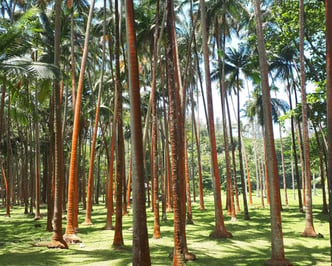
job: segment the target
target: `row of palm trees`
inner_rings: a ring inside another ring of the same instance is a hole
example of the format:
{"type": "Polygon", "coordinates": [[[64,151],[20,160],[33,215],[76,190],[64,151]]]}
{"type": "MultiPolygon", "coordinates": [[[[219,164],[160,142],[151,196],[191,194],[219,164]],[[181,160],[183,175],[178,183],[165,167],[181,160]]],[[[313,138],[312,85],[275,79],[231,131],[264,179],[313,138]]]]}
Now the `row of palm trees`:
{"type": "MultiPolygon", "coordinates": [[[[284,255],[280,209],[279,177],[272,122],[289,109],[294,160],[300,212],[305,207],[306,215],[305,236],[315,236],[311,208],[310,153],[307,114],[311,114],[312,124],[322,134],[326,127],[326,115],[315,116],[315,101],[307,107],[305,84],[305,66],[308,66],[307,77],[314,81],[324,80],[323,60],[319,56],[325,50],[316,44],[325,39],[322,28],[317,34],[311,29],[319,24],[324,7],[322,3],[315,3],[316,13],[311,13],[304,27],[303,15],[305,11],[309,14],[313,4],[300,1],[299,12],[291,12],[295,5],[267,1],[264,6],[257,0],[252,2],[231,0],[174,2],[169,0],[164,5],[158,1],[143,1],[134,7],[132,1],[126,1],[125,8],[116,0],[95,9],[93,3],[67,1],[65,6],[60,1],[31,3],[1,2],[3,13],[1,20],[3,31],[0,35],[0,67],[2,82],[0,138],[3,143],[0,154],[4,163],[3,176],[6,181],[6,203],[8,217],[14,189],[13,156],[14,143],[25,148],[21,151],[22,159],[18,163],[24,176],[18,183],[22,189],[26,213],[31,193],[31,210],[36,199],[36,219],[41,218],[38,210],[40,202],[39,153],[43,146],[48,162],[42,165],[49,178],[42,186],[47,187],[48,229],[53,231],[53,240],[49,247],[67,248],[69,243],[78,242],[78,205],[80,192],[87,209],[85,224],[93,224],[91,215],[96,143],[99,134],[99,149],[105,152],[107,159],[107,218],[106,229],[113,229],[112,218],[115,197],[115,225],[114,246],[122,246],[122,216],[126,211],[125,139],[131,137],[130,170],[132,180],[134,252],[133,261],[135,265],[150,264],[147,236],[144,189],[147,176],[151,175],[152,187],[152,206],[155,216],[153,237],[160,237],[158,190],[161,186],[164,204],[174,211],[174,244],[173,265],[182,265],[186,260],[195,258],[186,245],[185,225],[190,215],[190,193],[186,127],[186,115],[189,104],[193,115],[195,111],[194,93],[201,90],[210,144],[215,211],[215,227],[211,237],[233,237],[225,228],[220,189],[220,177],[213,105],[222,105],[222,123],[227,185],[227,207],[234,221],[239,208],[236,177],[239,172],[243,198],[245,219],[249,219],[244,170],[244,152],[240,101],[241,91],[250,81],[256,89],[253,99],[249,99],[247,113],[254,125],[258,119],[264,133],[265,164],[271,215],[272,258],[267,263],[289,265],[284,255]],[[236,114],[238,159],[230,145],[234,140],[229,102],[233,93],[237,96],[236,114]],[[283,80],[289,103],[270,97],[270,91],[278,78],[283,80]],[[91,140],[89,173],[87,182],[83,178],[80,191],[78,179],[83,176],[88,140],[91,140]],[[297,101],[296,90],[301,87],[302,115],[295,116],[293,100],[297,101]],[[297,126],[299,135],[303,137],[303,152],[298,155],[295,135],[297,126]],[[298,164],[299,155],[302,159],[303,185],[305,197],[302,198],[298,164]],[[67,200],[67,223],[65,235],[62,235],[62,213],[67,200]],[[229,41],[236,33],[241,43],[238,48],[229,46],[229,41]],[[149,91],[150,100],[140,102],[140,90],[149,91]],[[220,90],[220,103],[212,97],[213,86],[220,90]],[[299,24],[299,39],[292,32],[299,24]],[[303,49],[310,49],[312,56],[306,56],[303,49]],[[39,146],[39,140],[49,144],[39,146]],[[143,131],[141,117],[145,118],[143,131]],[[123,131],[130,126],[129,134],[123,131]],[[147,145],[149,136],[152,144],[147,145]],[[312,68],[319,69],[314,74],[312,68]],[[31,9],[29,4],[37,6],[31,9]]],[[[198,156],[200,200],[201,209],[204,209],[203,186],[200,163],[198,156]]],[[[200,145],[196,117],[192,115],[198,154],[200,145]]],[[[249,204],[252,202],[248,174],[249,204]]],[[[317,88],[324,88],[325,83],[321,81],[317,88]]]]}

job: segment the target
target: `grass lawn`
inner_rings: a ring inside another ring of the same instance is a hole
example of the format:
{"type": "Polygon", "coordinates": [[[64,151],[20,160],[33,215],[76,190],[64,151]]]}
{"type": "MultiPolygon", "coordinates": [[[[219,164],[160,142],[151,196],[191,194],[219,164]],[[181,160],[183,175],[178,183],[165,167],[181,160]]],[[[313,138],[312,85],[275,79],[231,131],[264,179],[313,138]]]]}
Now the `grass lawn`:
{"type": "MultiPolygon", "coordinates": [[[[42,247],[32,247],[35,242],[51,240],[52,233],[46,232],[46,216],[45,209],[43,209],[43,219],[39,221],[33,221],[34,216],[24,215],[22,207],[13,206],[11,218],[5,218],[5,209],[0,209],[0,265],[116,265],[131,265],[131,258],[132,232],[130,231],[132,218],[131,213],[123,218],[123,233],[125,246],[123,250],[112,249],[114,231],[108,231],[102,230],[106,220],[106,210],[103,205],[95,206],[91,217],[94,225],[89,227],[81,225],[79,235],[84,244],[70,245],[69,250],[49,249],[42,247]],[[35,227],[37,223],[41,227],[35,227]]],[[[186,265],[207,265],[211,266],[228,265],[263,265],[265,260],[269,259],[271,255],[270,232],[270,213],[268,207],[260,208],[260,199],[254,196],[254,206],[249,208],[250,221],[243,221],[243,213],[237,214],[237,222],[231,222],[229,217],[224,210],[226,229],[234,234],[232,239],[210,239],[209,234],[214,228],[214,218],[213,197],[209,194],[205,199],[206,211],[200,211],[198,202],[193,204],[194,225],[187,225],[187,235],[188,249],[196,255],[197,261],[190,262],[186,265]]],[[[316,232],[322,234],[325,238],[305,238],[300,236],[304,228],[304,215],[298,212],[297,202],[293,198],[293,194],[289,190],[289,200],[290,204],[288,208],[284,207],[282,214],[284,242],[286,258],[292,261],[294,265],[330,265],[329,244],[329,232],[328,215],[321,214],[321,194],[313,197],[313,208],[314,224],[316,232]]],[[[149,242],[152,265],[171,265],[172,261],[167,256],[172,252],[173,242],[173,213],[167,213],[167,222],[161,222],[161,229],[162,239],[152,239],[153,225],[153,214],[148,210],[148,218],[149,242]]],[[[85,212],[81,211],[79,217],[81,224],[84,220],[85,212]]]]}

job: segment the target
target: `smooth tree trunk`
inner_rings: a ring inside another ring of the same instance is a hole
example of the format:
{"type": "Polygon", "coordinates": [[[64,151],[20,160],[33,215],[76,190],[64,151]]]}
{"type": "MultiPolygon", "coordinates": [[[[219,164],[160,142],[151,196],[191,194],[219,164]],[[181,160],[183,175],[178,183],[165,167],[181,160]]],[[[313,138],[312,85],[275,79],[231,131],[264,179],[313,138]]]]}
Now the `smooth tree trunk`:
{"type": "Polygon", "coordinates": [[[188,156],[187,147],[187,142],[185,138],[185,172],[186,190],[186,194],[187,212],[187,216],[186,223],[189,224],[194,224],[192,212],[191,199],[190,187],[189,168],[188,156]]]}
{"type": "Polygon", "coordinates": [[[327,123],[328,133],[327,137],[328,141],[328,174],[329,208],[329,218],[330,240],[330,251],[331,263],[332,261],[332,188],[332,129],[332,1],[326,1],[325,11],[326,17],[326,57],[327,79],[327,123]]]}
{"type": "MultiPolygon", "coordinates": [[[[296,182],[297,186],[298,197],[299,205],[299,211],[302,212],[303,212],[302,196],[301,192],[300,181],[300,177],[298,164],[298,160],[296,144],[295,135],[295,123],[293,115],[291,115],[291,128],[292,148],[292,152],[294,161],[295,177],[296,182]]],[[[287,86],[288,90],[288,94],[290,110],[294,109],[293,108],[292,105],[292,101],[291,92],[289,86],[290,85],[287,86]]]]}
{"type": "Polygon", "coordinates": [[[285,204],[286,208],[288,206],[288,202],[287,187],[286,177],[285,168],[284,156],[283,147],[282,135],[281,126],[279,122],[279,126],[280,144],[280,149],[282,164],[282,168],[283,182],[284,188],[285,204]]]}
{"type": "Polygon", "coordinates": [[[230,113],[229,103],[227,95],[226,96],[225,98],[226,102],[227,116],[229,127],[229,134],[230,144],[232,159],[232,164],[231,162],[232,168],[232,173],[234,186],[235,198],[235,209],[236,213],[240,213],[241,212],[239,202],[238,190],[237,183],[237,172],[236,168],[235,151],[233,134],[231,118],[230,113]]]}
{"type": "Polygon", "coordinates": [[[324,161],[323,154],[322,150],[324,149],[322,146],[316,126],[312,126],[314,127],[314,129],[316,140],[319,155],[320,167],[321,182],[322,192],[322,198],[323,202],[322,211],[323,213],[328,214],[328,209],[326,197],[325,184],[325,176],[324,161]]]}
{"type": "Polygon", "coordinates": [[[7,176],[6,178],[4,174],[4,178],[6,179],[6,207],[6,216],[7,218],[11,217],[11,204],[12,196],[11,198],[12,181],[14,177],[14,174],[12,177],[11,168],[11,161],[12,157],[11,150],[11,138],[10,140],[11,132],[11,118],[10,113],[11,107],[10,98],[10,93],[9,91],[7,95],[8,99],[7,118],[6,130],[7,132],[6,142],[7,156],[7,167],[6,165],[7,171],[7,176]]]}
{"type": "Polygon", "coordinates": [[[302,114],[304,149],[304,161],[305,165],[304,169],[305,173],[305,207],[305,228],[301,236],[310,237],[314,237],[317,235],[315,231],[313,223],[312,204],[311,178],[310,159],[309,137],[308,124],[307,104],[306,95],[305,73],[304,64],[304,0],[299,0],[300,24],[300,36],[299,40],[300,62],[300,74],[301,88],[302,110],[302,114]]]}
{"type": "Polygon", "coordinates": [[[211,81],[210,77],[209,58],[208,39],[207,35],[206,14],[205,4],[205,0],[200,0],[201,18],[202,35],[204,60],[204,65],[206,88],[206,92],[208,115],[209,134],[211,149],[212,169],[213,173],[214,193],[215,217],[215,227],[214,231],[209,236],[216,238],[233,237],[231,233],[227,231],[224,223],[224,219],[223,215],[221,198],[219,170],[218,163],[216,145],[216,141],[214,123],[214,119],[212,97],[211,81]]]}
{"type": "Polygon", "coordinates": [[[68,185],[68,201],[67,220],[67,224],[66,231],[64,237],[67,242],[72,243],[78,243],[82,241],[75,233],[75,227],[73,222],[75,213],[74,212],[75,182],[75,178],[77,178],[77,146],[79,136],[81,104],[82,95],[83,89],[84,76],[85,68],[88,52],[88,47],[90,27],[93,14],[94,0],[91,1],[88,19],[86,28],[84,45],[82,58],[79,78],[78,83],[76,99],[75,103],[75,107],[73,127],[72,142],[71,150],[70,165],[68,185]]]}
{"type": "MultiPolygon", "coordinates": [[[[156,85],[156,68],[157,64],[158,34],[158,24],[155,26],[154,38],[153,55],[152,76],[152,86],[151,90],[152,106],[152,125],[151,134],[151,152],[152,156],[150,161],[152,165],[151,180],[153,180],[153,188],[152,190],[153,194],[152,201],[152,205],[154,213],[154,225],[153,238],[157,239],[161,238],[160,227],[159,202],[159,187],[158,164],[158,147],[157,143],[158,139],[158,125],[157,108],[156,85]]],[[[159,1],[157,1],[156,10],[156,16],[155,21],[158,23],[159,18],[159,1]]]]}
{"type": "Polygon", "coordinates": [[[120,81],[120,32],[119,34],[120,27],[119,4],[117,0],[115,2],[115,65],[116,69],[115,86],[116,94],[118,105],[116,116],[117,116],[117,125],[116,156],[116,213],[115,230],[113,242],[113,247],[120,248],[124,246],[123,236],[122,231],[122,191],[124,176],[124,146],[123,130],[122,113],[122,89],[120,81]]]}
{"type": "Polygon", "coordinates": [[[264,263],[267,265],[293,265],[286,258],[285,260],[281,216],[281,205],[279,184],[277,162],[274,139],[273,132],[270,93],[268,79],[268,67],[267,63],[262,23],[260,4],[260,0],[254,0],[254,6],[256,22],[257,44],[259,59],[259,63],[261,75],[261,80],[263,101],[264,123],[266,144],[266,148],[268,179],[270,185],[270,189],[269,193],[270,201],[271,227],[271,239],[272,245],[271,258],[264,263]]]}
{"type": "Polygon", "coordinates": [[[134,17],[133,0],[126,0],[126,13],[127,17],[126,21],[127,31],[128,55],[129,77],[130,112],[131,114],[131,123],[132,161],[133,201],[133,256],[132,263],[134,266],[143,265],[151,265],[149,249],[147,226],[146,222],[145,193],[144,183],[145,179],[143,165],[143,143],[141,119],[141,108],[138,69],[137,50],[136,45],[135,28],[134,17]]]}
{"type": "MultiPolygon", "coordinates": [[[[55,168],[54,176],[55,174],[54,206],[53,225],[53,234],[51,243],[47,246],[50,248],[68,248],[68,245],[65,241],[63,237],[62,226],[62,207],[63,175],[63,147],[62,130],[61,115],[60,92],[60,82],[55,80],[54,79],[54,83],[55,113],[55,155],[54,160],[55,168]]],[[[60,57],[61,23],[61,0],[56,0],[55,5],[55,29],[54,52],[54,63],[56,66],[60,66],[60,57]]]]}
{"type": "Polygon", "coordinates": [[[52,186],[54,175],[54,141],[55,143],[54,136],[54,102],[53,97],[51,97],[50,102],[50,115],[49,124],[50,136],[49,140],[50,142],[50,146],[48,154],[48,170],[47,191],[47,225],[46,230],[50,232],[52,231],[52,221],[54,206],[54,200],[52,186]]]}
{"type": "Polygon", "coordinates": [[[183,209],[182,204],[186,203],[181,201],[182,184],[184,177],[184,152],[182,114],[180,96],[180,84],[177,72],[176,40],[175,37],[175,21],[173,0],[167,0],[167,26],[166,31],[167,47],[166,45],[167,59],[168,97],[169,105],[169,122],[170,134],[171,156],[172,195],[173,197],[174,225],[174,240],[173,261],[173,265],[185,265],[185,241],[182,230],[183,218],[182,213],[183,209]]]}
{"type": "MultiPolygon", "coordinates": [[[[99,114],[101,101],[101,92],[103,84],[104,71],[105,55],[105,37],[106,33],[105,20],[106,20],[105,15],[105,9],[104,12],[103,32],[102,53],[102,59],[100,76],[99,81],[98,95],[97,100],[95,117],[94,126],[91,149],[90,150],[90,162],[89,166],[88,185],[87,199],[86,214],[85,220],[83,224],[86,225],[92,225],[91,215],[92,207],[92,200],[94,177],[93,178],[94,170],[94,163],[96,146],[96,142],[98,127],[99,114]]],[[[98,204],[98,188],[97,193],[96,203],[98,204]]],[[[104,4],[104,10],[105,8],[105,2],[104,4]]],[[[100,161],[100,154],[99,159],[100,161]]]]}
{"type": "MultiPolygon", "coordinates": [[[[35,141],[35,175],[36,203],[36,210],[34,220],[38,220],[41,219],[40,212],[40,156],[39,133],[39,122],[37,117],[35,123],[34,121],[35,141]]],[[[35,105],[35,111],[38,112],[38,103],[37,96],[36,94],[35,105]]]]}

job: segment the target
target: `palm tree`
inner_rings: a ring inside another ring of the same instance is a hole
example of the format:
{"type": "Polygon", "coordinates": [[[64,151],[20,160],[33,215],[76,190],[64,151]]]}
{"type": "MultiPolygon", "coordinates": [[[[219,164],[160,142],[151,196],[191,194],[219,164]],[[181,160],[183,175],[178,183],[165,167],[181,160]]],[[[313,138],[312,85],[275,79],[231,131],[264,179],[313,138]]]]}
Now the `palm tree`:
{"type": "Polygon", "coordinates": [[[116,156],[116,215],[115,230],[113,242],[112,246],[118,247],[122,247],[124,244],[122,230],[122,192],[124,176],[125,165],[124,164],[124,146],[123,127],[122,112],[123,108],[122,103],[122,88],[120,80],[120,24],[120,18],[119,13],[118,0],[116,0],[115,3],[115,65],[116,69],[115,78],[115,96],[117,99],[117,105],[118,103],[117,111],[114,115],[116,116],[117,125],[116,156]]]}
{"type": "Polygon", "coordinates": [[[86,62],[88,53],[88,47],[90,27],[93,13],[94,0],[92,0],[89,13],[86,29],[86,33],[85,37],[83,53],[81,64],[80,73],[78,84],[75,106],[74,120],[73,127],[72,144],[71,151],[70,168],[70,172],[68,184],[68,201],[67,220],[67,224],[66,231],[64,237],[66,241],[72,243],[72,242],[77,243],[81,242],[80,238],[75,234],[75,230],[73,221],[74,211],[74,206],[75,178],[77,178],[77,147],[79,132],[79,127],[81,107],[81,102],[83,86],[84,79],[85,67],[86,62]]]}
{"type": "Polygon", "coordinates": [[[299,33],[300,35],[299,40],[300,62],[300,74],[301,88],[302,110],[303,136],[304,140],[304,158],[305,168],[304,166],[305,174],[305,180],[306,194],[305,201],[306,207],[305,211],[306,215],[304,233],[303,231],[302,236],[312,237],[316,235],[313,224],[312,205],[311,180],[310,157],[309,143],[308,120],[307,108],[306,91],[305,79],[304,58],[304,4],[303,0],[299,0],[299,12],[300,26],[299,33]]]}
{"type": "Polygon", "coordinates": [[[279,190],[278,174],[277,161],[273,133],[269,86],[268,79],[268,70],[265,47],[261,15],[260,0],[255,0],[254,3],[255,16],[256,20],[257,44],[259,58],[259,62],[261,74],[261,81],[263,97],[264,122],[265,128],[265,133],[267,156],[267,161],[268,179],[270,187],[270,196],[271,231],[272,253],[272,257],[264,264],[271,265],[292,265],[289,261],[285,259],[284,250],[283,237],[282,233],[281,212],[280,189],[279,190]]]}
{"type": "Polygon", "coordinates": [[[141,192],[145,190],[144,185],[143,152],[141,119],[140,100],[137,54],[135,32],[133,1],[131,0],[126,0],[126,16],[128,51],[129,80],[131,111],[131,132],[133,151],[132,155],[133,189],[133,265],[151,265],[149,249],[146,220],[145,193],[141,192]]]}
{"type": "MultiPolygon", "coordinates": [[[[326,56],[327,78],[327,118],[328,140],[328,187],[331,188],[332,186],[332,5],[331,1],[326,1],[326,33],[326,56]]],[[[332,190],[329,188],[329,217],[330,239],[330,245],[332,248],[332,190]]],[[[332,260],[332,250],[330,250],[331,262],[332,260]]]]}
{"type": "Polygon", "coordinates": [[[248,206],[247,201],[245,185],[244,176],[242,154],[242,147],[241,143],[242,143],[241,131],[240,110],[240,72],[242,71],[246,73],[246,68],[248,64],[249,59],[249,55],[246,50],[244,46],[240,46],[237,51],[233,48],[229,49],[226,54],[226,58],[225,59],[228,64],[228,71],[227,71],[230,76],[230,80],[232,85],[233,83],[236,88],[237,100],[237,106],[238,140],[238,152],[240,168],[240,173],[242,189],[243,193],[244,213],[245,220],[249,220],[248,206]]]}
{"type": "Polygon", "coordinates": [[[173,0],[167,0],[167,17],[166,21],[167,25],[166,31],[167,45],[167,66],[169,113],[170,144],[171,146],[171,168],[172,184],[173,200],[174,222],[174,242],[173,265],[185,265],[185,242],[182,225],[184,224],[182,212],[184,202],[181,201],[182,185],[184,177],[184,140],[182,115],[183,109],[181,108],[180,91],[180,80],[178,74],[178,59],[176,49],[175,22],[174,9],[173,0]]]}
{"type": "MultiPolygon", "coordinates": [[[[102,50],[101,67],[100,76],[98,84],[98,94],[97,101],[95,118],[93,135],[92,139],[92,143],[90,153],[90,163],[88,181],[87,205],[86,212],[86,216],[85,220],[83,224],[88,225],[92,225],[91,215],[92,207],[92,200],[93,180],[94,160],[95,154],[96,142],[99,116],[101,100],[101,91],[103,86],[104,70],[105,60],[105,56],[106,28],[106,9],[105,4],[104,2],[104,7],[103,30],[103,34],[102,39],[103,37],[102,46],[102,50]]],[[[98,194],[96,194],[97,198],[98,201],[98,194]]]]}
{"type": "Polygon", "coordinates": [[[201,18],[202,41],[204,58],[204,67],[206,87],[208,113],[208,117],[209,133],[211,149],[212,165],[214,188],[215,214],[215,230],[211,234],[212,237],[232,237],[232,234],[225,229],[222,207],[220,187],[220,180],[218,164],[216,147],[216,143],[214,123],[213,107],[212,98],[211,84],[209,62],[209,55],[207,34],[206,17],[205,0],[200,0],[201,18]]]}
{"type": "MultiPolygon", "coordinates": [[[[275,77],[284,80],[286,83],[286,87],[288,95],[289,101],[289,107],[291,111],[293,108],[291,92],[291,86],[293,80],[294,56],[296,52],[295,48],[290,46],[286,46],[281,48],[277,55],[272,58],[272,62],[270,66],[271,70],[275,72],[275,77]]],[[[291,132],[293,153],[295,169],[295,178],[297,185],[299,208],[300,212],[303,212],[303,208],[301,192],[299,173],[297,152],[295,136],[295,124],[294,117],[295,116],[291,115],[291,132]]]]}
{"type": "MultiPolygon", "coordinates": [[[[62,233],[62,201],[63,179],[63,152],[61,128],[62,127],[61,120],[60,90],[60,85],[59,81],[54,81],[55,113],[55,174],[55,185],[54,206],[53,229],[53,233],[52,242],[47,246],[54,248],[68,248],[68,244],[64,241],[62,233]]],[[[59,67],[60,55],[61,20],[61,1],[57,0],[55,3],[55,27],[54,50],[54,64],[59,67]]]]}
{"type": "Polygon", "coordinates": [[[153,180],[153,197],[152,204],[154,212],[154,227],[153,238],[157,239],[161,237],[160,230],[159,205],[158,193],[159,191],[158,168],[158,144],[157,146],[158,138],[158,129],[157,108],[156,85],[156,77],[158,49],[158,34],[159,24],[158,26],[159,18],[159,1],[157,1],[156,8],[155,30],[154,37],[153,53],[152,76],[152,87],[151,91],[152,107],[151,142],[152,155],[151,159],[152,169],[151,175],[153,180]]]}

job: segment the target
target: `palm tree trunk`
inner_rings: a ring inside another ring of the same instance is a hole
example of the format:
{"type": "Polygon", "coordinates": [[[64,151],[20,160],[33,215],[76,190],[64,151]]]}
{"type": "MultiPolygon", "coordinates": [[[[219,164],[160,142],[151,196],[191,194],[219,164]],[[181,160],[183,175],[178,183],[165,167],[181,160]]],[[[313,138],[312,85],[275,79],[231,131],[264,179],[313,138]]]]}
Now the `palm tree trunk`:
{"type": "Polygon", "coordinates": [[[120,82],[120,62],[119,58],[120,48],[119,17],[119,13],[118,0],[116,0],[115,3],[115,53],[116,69],[115,86],[116,94],[118,105],[116,116],[117,116],[117,125],[116,158],[116,215],[115,230],[113,242],[113,246],[117,247],[121,247],[124,245],[122,231],[122,191],[124,168],[124,142],[123,138],[122,107],[122,88],[120,82]]]}
{"type": "MultiPolygon", "coordinates": [[[[165,171],[166,189],[165,193],[167,193],[167,212],[173,212],[172,203],[171,182],[171,175],[170,158],[169,153],[170,155],[169,146],[169,122],[168,124],[169,118],[169,112],[167,113],[166,105],[165,100],[165,93],[164,86],[162,86],[162,95],[164,120],[165,134],[164,160],[165,160],[164,165],[165,163],[165,171]]],[[[163,74],[162,76],[161,74],[161,83],[164,84],[163,74]]]]}
{"type": "Polygon", "coordinates": [[[321,181],[322,193],[322,197],[323,203],[322,212],[326,214],[328,213],[328,209],[326,197],[325,184],[325,179],[324,162],[322,149],[322,145],[320,141],[320,140],[316,126],[314,126],[313,125],[316,139],[320,161],[320,167],[321,181]]]}
{"type": "Polygon", "coordinates": [[[197,153],[198,171],[198,175],[199,181],[198,179],[199,185],[199,190],[200,206],[200,210],[205,210],[204,202],[203,183],[202,173],[201,158],[200,146],[199,129],[198,130],[199,124],[199,116],[198,114],[197,121],[198,121],[196,125],[196,120],[194,117],[193,122],[193,123],[195,138],[197,153]]]}
{"type": "MultiPolygon", "coordinates": [[[[34,220],[38,220],[41,218],[40,215],[40,164],[39,155],[40,151],[39,144],[39,126],[38,119],[36,119],[35,123],[34,121],[35,141],[35,172],[36,200],[36,210],[34,220]]],[[[38,103],[37,96],[36,94],[35,105],[35,111],[38,112],[38,103]]]]}
{"type": "MultiPolygon", "coordinates": [[[[63,175],[63,147],[62,132],[61,115],[60,92],[60,85],[59,81],[54,81],[55,113],[55,155],[54,159],[55,169],[54,176],[55,174],[55,183],[54,206],[53,229],[53,234],[52,241],[47,247],[60,248],[68,248],[67,243],[63,240],[62,225],[62,207],[63,175]]],[[[61,20],[61,1],[57,0],[55,3],[55,24],[54,57],[54,64],[59,67],[60,59],[61,20]]]]}
{"type": "Polygon", "coordinates": [[[314,229],[313,221],[312,208],[311,178],[310,159],[309,139],[308,124],[307,106],[305,80],[304,57],[304,0],[299,0],[300,24],[300,36],[299,40],[300,62],[300,72],[301,88],[302,110],[303,133],[304,143],[304,151],[305,173],[306,197],[306,207],[305,211],[306,215],[305,228],[302,236],[312,237],[317,235],[314,229]]]}
{"type": "Polygon", "coordinates": [[[105,2],[104,5],[104,12],[103,33],[102,56],[101,70],[100,75],[99,81],[98,96],[97,101],[95,118],[93,136],[92,140],[92,144],[90,152],[90,163],[88,181],[87,205],[85,220],[83,224],[87,225],[91,225],[93,224],[91,218],[92,202],[93,180],[94,163],[95,155],[95,149],[98,127],[98,123],[99,115],[101,100],[101,92],[103,84],[104,69],[105,59],[105,45],[106,27],[105,22],[106,24],[105,12],[106,14],[105,7],[105,2]]]}
{"type": "Polygon", "coordinates": [[[214,193],[215,211],[215,229],[210,236],[218,238],[223,237],[232,237],[232,234],[226,230],[224,223],[224,219],[222,209],[221,195],[220,186],[220,180],[218,164],[215,133],[213,108],[212,97],[211,81],[210,77],[209,60],[209,52],[208,47],[206,19],[205,0],[200,0],[201,17],[202,27],[202,39],[203,43],[204,63],[205,76],[207,101],[208,117],[209,133],[211,149],[212,164],[213,170],[214,193]]]}
{"type": "Polygon", "coordinates": [[[133,258],[132,262],[134,266],[139,265],[151,265],[146,220],[145,193],[141,192],[145,190],[144,186],[143,151],[141,119],[139,84],[137,54],[135,32],[133,0],[126,0],[126,13],[127,17],[126,21],[127,29],[128,53],[128,62],[130,71],[129,74],[129,88],[130,98],[132,142],[133,151],[132,155],[133,171],[133,258]]]}
{"type": "Polygon", "coordinates": [[[83,87],[85,67],[88,51],[88,47],[90,27],[93,13],[94,4],[94,0],[91,1],[88,19],[86,28],[84,46],[81,64],[80,73],[78,84],[75,106],[74,119],[72,141],[69,176],[68,185],[68,201],[67,220],[67,224],[66,231],[64,237],[66,241],[72,243],[72,242],[77,243],[81,242],[80,238],[75,234],[75,230],[73,222],[74,206],[75,178],[77,178],[77,145],[78,141],[81,106],[82,93],[83,87]]]}
{"type": "Polygon", "coordinates": [[[128,176],[127,193],[127,208],[130,208],[130,201],[131,191],[132,169],[132,155],[130,158],[129,167],[128,176]]]}
{"type": "Polygon", "coordinates": [[[240,213],[239,199],[238,195],[237,178],[236,162],[235,157],[235,148],[234,146],[232,124],[230,113],[229,103],[227,95],[226,94],[225,101],[226,101],[227,115],[229,127],[229,135],[230,143],[232,158],[232,171],[234,186],[235,198],[235,202],[236,206],[235,209],[236,213],[240,213]]]}
{"type": "MultiPolygon", "coordinates": [[[[295,128],[294,123],[295,125],[293,114],[291,117],[291,127],[292,147],[294,161],[295,171],[295,178],[297,186],[298,195],[299,207],[299,211],[302,212],[303,212],[302,198],[300,184],[299,172],[298,165],[297,151],[295,137],[295,128]]],[[[292,104],[291,91],[290,93],[289,83],[287,87],[289,102],[290,110],[292,110],[293,109],[292,104]]]]}
{"type": "Polygon", "coordinates": [[[160,230],[159,202],[159,196],[158,198],[159,191],[158,168],[158,147],[157,143],[158,135],[157,137],[158,131],[157,105],[156,92],[156,73],[157,61],[158,39],[158,31],[159,25],[158,27],[159,15],[159,1],[157,1],[156,6],[156,14],[155,23],[156,21],[154,36],[153,56],[152,77],[152,86],[151,90],[152,106],[152,114],[151,151],[151,164],[152,169],[151,173],[152,175],[151,180],[153,180],[153,196],[152,205],[154,213],[154,225],[153,238],[157,239],[161,237],[160,230]]]}
{"type": "MultiPolygon", "coordinates": [[[[237,96],[238,94],[237,101],[237,117],[238,121],[237,125],[238,131],[238,151],[239,155],[240,173],[241,184],[243,197],[244,215],[244,220],[248,220],[250,219],[248,209],[247,197],[247,193],[245,184],[244,171],[242,153],[242,145],[245,146],[242,143],[241,129],[240,112],[240,93],[239,78],[237,74],[237,96]]],[[[248,178],[249,196],[249,202],[252,204],[251,188],[249,170],[247,167],[248,178]]],[[[246,153],[244,148],[243,153],[246,160],[246,153]]]]}
{"type": "Polygon", "coordinates": [[[51,97],[50,102],[50,108],[49,106],[50,112],[49,126],[50,134],[50,146],[48,154],[48,170],[47,191],[47,226],[46,230],[50,232],[52,231],[52,221],[54,206],[54,202],[52,186],[54,174],[54,144],[54,102],[53,97],[51,97]]]}
{"type": "Polygon", "coordinates": [[[327,77],[327,112],[328,144],[328,174],[329,208],[329,218],[330,240],[330,256],[332,262],[332,188],[332,130],[332,73],[332,5],[331,1],[326,1],[325,11],[326,17],[326,55],[327,77]]]}
{"type": "Polygon", "coordinates": [[[117,115],[118,103],[117,96],[115,93],[114,100],[114,109],[113,116],[112,133],[110,151],[109,170],[108,191],[108,195],[107,200],[108,198],[107,207],[107,217],[106,224],[104,228],[106,230],[110,230],[114,229],[112,222],[112,216],[114,212],[113,191],[113,179],[114,157],[114,153],[116,138],[116,134],[117,118],[116,113],[117,115]]]}
{"type": "Polygon", "coordinates": [[[260,4],[260,0],[254,0],[254,5],[256,22],[257,42],[261,75],[261,79],[263,102],[265,136],[266,142],[266,154],[268,166],[268,180],[270,184],[270,199],[271,229],[272,254],[271,259],[264,263],[268,265],[293,265],[285,259],[284,252],[283,236],[282,232],[280,194],[278,175],[277,161],[274,141],[272,120],[271,111],[271,104],[268,77],[268,69],[262,25],[260,4]]]}
{"type": "MultiPolygon", "coordinates": [[[[11,193],[12,185],[11,187],[13,176],[11,176],[11,138],[10,140],[11,134],[11,122],[10,111],[11,107],[10,98],[10,92],[8,92],[8,99],[7,118],[7,125],[6,123],[7,129],[6,127],[7,133],[6,143],[7,155],[7,176],[6,180],[7,185],[6,192],[6,217],[10,218],[11,214],[11,193]]],[[[5,174],[4,177],[5,179],[5,174]]]]}
{"type": "Polygon", "coordinates": [[[242,137],[240,135],[241,139],[241,145],[243,148],[243,152],[244,158],[246,169],[247,176],[248,188],[249,204],[251,207],[253,204],[252,197],[252,193],[250,177],[249,167],[247,158],[247,154],[245,149],[245,145],[244,145],[242,137]]]}
{"type": "Polygon", "coordinates": [[[185,169],[186,193],[187,211],[187,216],[186,223],[189,224],[193,224],[192,208],[191,203],[190,188],[189,171],[189,167],[187,149],[187,142],[185,138],[185,169]]]}
{"type": "Polygon", "coordinates": [[[184,177],[184,152],[182,111],[181,107],[180,92],[180,82],[178,74],[176,50],[175,27],[175,22],[173,0],[167,0],[167,27],[166,31],[167,43],[167,68],[168,86],[169,108],[169,115],[170,119],[169,123],[170,129],[171,159],[171,168],[172,184],[173,200],[174,222],[174,242],[173,265],[185,265],[185,239],[182,231],[183,229],[183,206],[184,202],[181,202],[182,185],[184,177]]]}
{"type": "Polygon", "coordinates": [[[286,208],[288,205],[287,187],[287,186],[285,170],[284,155],[283,148],[282,135],[281,126],[279,122],[279,126],[280,142],[280,149],[282,164],[283,181],[284,185],[284,189],[285,203],[286,208]]]}

